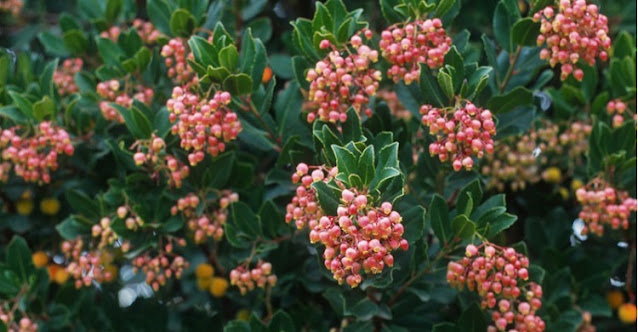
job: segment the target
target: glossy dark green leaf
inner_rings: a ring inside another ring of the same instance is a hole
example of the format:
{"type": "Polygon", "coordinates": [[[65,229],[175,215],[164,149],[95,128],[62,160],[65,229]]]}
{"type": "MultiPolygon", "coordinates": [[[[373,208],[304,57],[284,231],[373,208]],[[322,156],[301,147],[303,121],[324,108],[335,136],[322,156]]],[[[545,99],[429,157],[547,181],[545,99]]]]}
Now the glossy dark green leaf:
{"type": "Polygon", "coordinates": [[[32,262],[31,251],[25,239],[17,235],[12,238],[6,248],[6,259],[7,265],[20,279],[23,283],[28,281],[30,275],[34,272],[35,268],[32,262]]]}
{"type": "Polygon", "coordinates": [[[442,243],[446,243],[451,235],[451,228],[449,216],[448,211],[447,203],[444,198],[436,194],[432,199],[428,211],[428,218],[431,227],[434,233],[437,237],[442,243]]]}
{"type": "Polygon", "coordinates": [[[339,197],[335,194],[334,190],[329,187],[325,182],[319,181],[312,184],[312,187],[316,190],[319,203],[323,211],[328,215],[337,215],[337,209],[339,205],[339,197]]]}
{"type": "Polygon", "coordinates": [[[513,44],[521,46],[536,46],[536,40],[540,30],[540,22],[534,22],[532,18],[528,17],[520,20],[516,22],[512,28],[511,34],[512,42],[513,44]]]}
{"type": "Polygon", "coordinates": [[[196,21],[192,14],[188,11],[180,8],[172,12],[170,19],[170,31],[175,35],[183,37],[188,37],[192,35],[192,32],[196,26],[196,21]]]}

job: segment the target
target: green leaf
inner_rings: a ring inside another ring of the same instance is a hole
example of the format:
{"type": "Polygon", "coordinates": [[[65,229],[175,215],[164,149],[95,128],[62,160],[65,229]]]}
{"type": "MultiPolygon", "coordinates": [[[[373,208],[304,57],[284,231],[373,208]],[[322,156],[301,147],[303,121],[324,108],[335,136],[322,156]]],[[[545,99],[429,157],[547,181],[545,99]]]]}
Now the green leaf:
{"type": "Polygon", "coordinates": [[[13,91],[8,91],[9,94],[14,103],[23,114],[28,118],[32,118],[34,117],[33,106],[31,102],[26,98],[17,92],[13,91]]]}
{"type": "Polygon", "coordinates": [[[112,22],[118,17],[122,9],[123,5],[123,0],[108,0],[106,6],[105,13],[105,17],[107,21],[112,22]]]}
{"type": "Polygon", "coordinates": [[[344,173],[347,177],[351,174],[358,174],[358,160],[356,156],[352,152],[347,149],[337,145],[332,145],[331,148],[336,157],[337,167],[340,173],[344,173]]]}
{"type": "Polygon", "coordinates": [[[350,107],[346,113],[348,117],[346,122],[342,123],[342,134],[344,141],[349,142],[347,141],[357,142],[361,140],[362,133],[361,120],[359,115],[353,107],[350,107]]]}
{"type": "Polygon", "coordinates": [[[445,65],[454,68],[454,73],[451,75],[453,83],[454,89],[452,90],[457,90],[463,82],[465,78],[465,68],[464,59],[458,51],[456,46],[452,46],[452,47],[445,56],[444,61],[445,65]]]}
{"type": "MultiPolygon", "coordinates": [[[[53,76],[58,64],[58,60],[54,59],[48,63],[45,67],[43,72],[40,77],[40,85],[43,94],[52,97],[54,96],[54,91],[55,89],[53,81],[53,76]]],[[[2,78],[0,74],[0,86],[2,86],[2,78]]]]}
{"type": "Polygon", "coordinates": [[[267,43],[271,39],[272,35],[272,24],[270,18],[266,17],[262,17],[252,21],[248,24],[247,29],[249,28],[253,33],[255,38],[259,38],[262,42],[267,43]]]}
{"type": "Polygon", "coordinates": [[[433,231],[441,243],[447,243],[448,239],[451,235],[451,231],[448,210],[447,203],[443,197],[437,194],[433,197],[429,207],[428,218],[433,231]]]}
{"type": "Polygon", "coordinates": [[[43,120],[47,117],[52,117],[55,113],[55,105],[53,101],[48,96],[44,96],[44,97],[33,105],[33,110],[35,118],[39,121],[43,120]]]}
{"type": "Polygon", "coordinates": [[[431,74],[429,67],[423,64],[420,64],[420,82],[419,82],[421,93],[424,98],[425,102],[430,104],[436,107],[443,107],[447,104],[445,101],[445,96],[441,90],[435,78],[431,74]]]}
{"type": "Polygon", "coordinates": [[[64,44],[69,51],[75,54],[79,54],[84,53],[88,46],[88,41],[84,34],[79,30],[70,30],[64,33],[63,38],[64,44]]]}
{"type": "Polygon", "coordinates": [[[115,43],[111,39],[99,37],[100,38],[96,38],[96,44],[98,48],[98,52],[105,64],[113,66],[119,66],[121,60],[125,55],[124,51],[115,43]]]}
{"type": "Polygon", "coordinates": [[[483,331],[487,329],[487,323],[483,312],[476,303],[472,303],[461,315],[457,323],[458,328],[462,331],[483,331]]]}
{"type": "Polygon", "coordinates": [[[239,232],[240,236],[252,241],[261,235],[261,225],[259,217],[257,216],[247,204],[240,201],[231,204],[229,209],[230,211],[229,218],[230,223],[234,225],[239,232]]]}
{"type": "Polygon", "coordinates": [[[459,193],[456,204],[458,213],[462,213],[468,216],[472,213],[473,209],[472,205],[478,206],[482,199],[483,193],[480,183],[481,182],[477,179],[467,185],[459,191],[459,193]]]}
{"type": "Polygon", "coordinates": [[[76,189],[70,189],[65,192],[65,196],[66,200],[74,212],[81,214],[86,217],[91,218],[101,218],[100,212],[101,213],[97,203],[82,192],[76,189]]]}
{"type": "Polygon", "coordinates": [[[434,12],[433,17],[443,17],[455,4],[456,0],[440,0],[434,12]]]}
{"type": "Polygon", "coordinates": [[[511,35],[512,29],[515,23],[520,17],[520,13],[518,8],[518,4],[516,0],[500,0],[496,7],[493,19],[493,26],[494,36],[503,49],[512,54],[513,48],[511,41],[511,35]]]}
{"type": "Polygon", "coordinates": [[[293,332],[297,331],[293,320],[288,313],[280,309],[276,311],[272,317],[268,326],[268,330],[274,332],[293,332]]]}
{"type": "Polygon", "coordinates": [[[202,185],[206,188],[211,188],[222,189],[226,184],[229,180],[235,159],[235,152],[229,152],[218,156],[214,158],[212,162],[205,172],[203,178],[202,185]]]}
{"type": "Polygon", "coordinates": [[[515,23],[512,29],[511,36],[513,44],[521,46],[536,46],[536,40],[540,30],[540,22],[534,22],[532,18],[528,17],[520,20],[515,23]]]}
{"type": "Polygon", "coordinates": [[[34,272],[35,268],[32,261],[31,252],[25,239],[19,236],[15,235],[6,248],[6,256],[7,266],[15,272],[22,282],[28,282],[30,274],[34,272]]]}
{"type": "Polygon", "coordinates": [[[414,244],[417,241],[423,237],[423,233],[425,229],[426,219],[426,210],[421,206],[417,205],[410,208],[410,209],[404,212],[402,211],[401,213],[405,229],[403,237],[407,240],[410,245],[414,244]]]}
{"type": "Polygon", "coordinates": [[[371,145],[364,150],[359,158],[358,163],[358,168],[359,172],[358,174],[361,178],[364,187],[367,187],[372,180],[375,175],[374,154],[374,147],[371,145]]]}
{"type": "Polygon", "coordinates": [[[335,194],[334,190],[329,187],[324,181],[319,181],[312,184],[312,187],[316,190],[319,203],[323,211],[328,215],[337,215],[337,209],[339,205],[339,197],[335,194]]]}
{"type": "Polygon", "coordinates": [[[69,50],[65,47],[63,39],[48,32],[43,32],[38,35],[38,39],[43,46],[46,52],[52,56],[65,57],[69,56],[69,50]]]}
{"type": "Polygon", "coordinates": [[[451,227],[453,238],[458,238],[464,240],[468,239],[474,235],[476,230],[476,226],[474,222],[470,221],[466,215],[458,215],[453,219],[451,223],[451,227]]]}
{"type": "Polygon", "coordinates": [[[237,65],[239,57],[239,54],[235,45],[231,44],[220,50],[219,55],[219,61],[222,66],[226,68],[233,73],[237,65]]]}
{"type": "Polygon", "coordinates": [[[491,238],[497,235],[501,232],[507,229],[513,225],[517,221],[517,216],[508,213],[504,213],[497,217],[493,220],[488,222],[488,231],[485,237],[491,238]]]}
{"type": "Polygon", "coordinates": [[[533,93],[524,87],[518,87],[505,94],[506,95],[495,96],[490,99],[487,104],[487,108],[494,114],[498,114],[503,113],[510,111],[519,106],[525,105],[529,105],[533,104],[533,93]]]}
{"type": "Polygon", "coordinates": [[[215,67],[219,65],[219,63],[217,60],[216,51],[214,47],[205,39],[201,37],[197,36],[192,36],[188,41],[188,45],[192,52],[196,62],[206,67],[211,66],[215,67]]]}
{"type": "Polygon", "coordinates": [[[443,71],[439,71],[438,75],[437,76],[437,80],[439,85],[448,99],[449,100],[453,99],[455,94],[453,82],[451,76],[443,71]]]}
{"type": "Polygon", "coordinates": [[[173,12],[170,18],[170,31],[175,35],[183,37],[188,37],[192,35],[192,31],[196,28],[196,21],[192,14],[188,11],[181,8],[174,11],[173,12]]]}
{"type": "Polygon", "coordinates": [[[5,105],[7,106],[0,107],[0,117],[8,118],[9,119],[16,123],[20,124],[24,124],[28,122],[29,118],[21,111],[16,107],[12,105],[5,105]]]}
{"type": "Polygon", "coordinates": [[[89,234],[91,231],[90,225],[81,222],[73,216],[69,216],[60,223],[55,227],[58,233],[63,239],[68,240],[74,240],[79,236],[89,234]]]}
{"type": "Polygon", "coordinates": [[[230,92],[234,96],[239,96],[247,94],[252,91],[253,82],[250,76],[242,73],[240,74],[232,74],[227,77],[223,82],[223,90],[230,92]]]}

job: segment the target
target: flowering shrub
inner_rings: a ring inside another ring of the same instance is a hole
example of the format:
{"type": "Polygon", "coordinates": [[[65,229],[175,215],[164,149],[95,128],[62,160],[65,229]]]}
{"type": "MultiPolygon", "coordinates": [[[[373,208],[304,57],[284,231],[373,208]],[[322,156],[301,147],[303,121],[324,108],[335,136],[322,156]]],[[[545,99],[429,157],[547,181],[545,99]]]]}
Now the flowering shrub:
{"type": "Polygon", "coordinates": [[[631,0],[381,0],[377,2],[333,0],[307,2],[248,0],[243,1],[165,0],[0,1],[0,311],[0,331],[200,331],[630,331],[636,329],[636,49],[635,18],[631,0]]]}

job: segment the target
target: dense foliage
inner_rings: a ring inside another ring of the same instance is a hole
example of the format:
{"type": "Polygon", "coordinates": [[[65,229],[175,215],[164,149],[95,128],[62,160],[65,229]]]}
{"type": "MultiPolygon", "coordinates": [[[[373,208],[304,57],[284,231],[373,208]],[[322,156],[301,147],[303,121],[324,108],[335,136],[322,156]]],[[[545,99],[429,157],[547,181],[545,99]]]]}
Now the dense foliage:
{"type": "Polygon", "coordinates": [[[0,0],[0,331],[110,330],[320,331],[628,331],[636,329],[636,3],[629,0],[387,0],[373,1],[199,0],[82,0],[76,1],[0,0]]]}

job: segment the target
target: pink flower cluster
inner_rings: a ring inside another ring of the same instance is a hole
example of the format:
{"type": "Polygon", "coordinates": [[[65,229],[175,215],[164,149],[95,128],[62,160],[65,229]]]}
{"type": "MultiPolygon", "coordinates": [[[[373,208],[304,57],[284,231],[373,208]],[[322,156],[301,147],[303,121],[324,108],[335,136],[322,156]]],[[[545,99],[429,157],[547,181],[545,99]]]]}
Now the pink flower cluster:
{"type": "MultiPolygon", "coordinates": [[[[148,22],[138,18],[136,18],[133,22],[132,26],[136,31],[144,43],[144,44],[151,45],[156,43],[161,34],[154,26],[151,22],[148,22]]],[[[119,36],[123,29],[118,26],[113,26],[108,29],[100,33],[100,37],[105,38],[111,39],[112,41],[117,42],[119,36]]]]}
{"type": "Polygon", "coordinates": [[[182,256],[173,252],[173,243],[183,247],[186,245],[186,241],[183,239],[170,238],[168,243],[154,256],[147,252],[133,259],[132,264],[136,273],[140,269],[146,276],[145,281],[157,292],[160,287],[165,285],[168,280],[173,277],[180,279],[184,271],[190,265],[182,256]]]}
{"type": "MultiPolygon", "coordinates": [[[[142,219],[126,205],[118,207],[115,213],[100,219],[99,223],[92,226],[91,231],[93,238],[99,239],[97,247],[98,249],[102,249],[114,243],[120,237],[111,227],[115,221],[120,220],[124,221],[125,227],[130,230],[136,230],[138,227],[143,225],[142,219]]],[[[123,251],[127,251],[126,249],[130,247],[130,243],[128,241],[124,241],[121,247],[123,251]]]]}
{"type": "Polygon", "coordinates": [[[613,128],[617,128],[622,126],[625,120],[624,114],[627,114],[636,121],[636,114],[631,114],[632,112],[628,109],[627,104],[623,102],[619,99],[615,99],[608,102],[607,107],[606,105],[606,110],[609,115],[613,116],[612,120],[612,124],[613,128]]]}
{"type": "Polygon", "coordinates": [[[13,16],[18,16],[20,13],[24,5],[24,1],[22,0],[0,0],[0,12],[5,12],[9,13],[13,16]]]}
{"type": "Polygon", "coordinates": [[[423,125],[428,126],[431,135],[435,136],[436,141],[429,145],[429,151],[432,156],[438,156],[441,162],[451,161],[455,172],[464,167],[470,171],[474,164],[472,156],[482,158],[485,152],[492,154],[494,150],[494,142],[492,138],[496,132],[491,112],[477,107],[468,101],[463,107],[457,107],[451,110],[435,108],[430,105],[423,105],[420,110],[423,125]]]}
{"type": "Polygon", "coordinates": [[[447,280],[450,285],[461,290],[465,287],[470,291],[476,291],[481,298],[481,307],[490,311],[493,324],[488,327],[488,331],[545,331],[545,322],[535,312],[541,307],[542,287],[534,282],[528,282],[529,274],[528,268],[529,264],[528,258],[511,248],[502,248],[486,242],[477,247],[471,244],[466,247],[466,257],[448,263],[447,280]],[[483,247],[483,251],[479,250],[483,247]]]}
{"type": "MultiPolygon", "coordinates": [[[[11,311],[5,312],[3,308],[0,305],[0,320],[4,325],[5,331],[12,332],[38,332],[38,324],[23,313],[23,317],[18,322],[14,322],[14,312],[11,311]]],[[[17,305],[16,308],[17,311],[17,305]]]]}
{"type": "Polygon", "coordinates": [[[108,121],[116,121],[120,123],[125,121],[119,112],[109,104],[113,102],[118,105],[128,108],[133,104],[134,98],[147,105],[150,105],[154,95],[154,91],[150,88],[138,85],[133,88],[133,96],[127,91],[126,86],[121,90],[121,83],[117,80],[112,80],[105,82],[101,82],[97,84],[97,94],[105,100],[100,101],[99,106],[103,116],[108,121]]]}
{"type": "Polygon", "coordinates": [[[167,44],[162,47],[161,56],[165,58],[165,64],[168,70],[168,77],[173,79],[175,83],[182,85],[183,84],[187,90],[190,86],[198,84],[198,79],[191,67],[187,64],[187,59],[193,60],[194,58],[193,54],[187,48],[186,41],[180,38],[172,38],[167,44]]]}
{"type": "Polygon", "coordinates": [[[133,156],[134,161],[137,166],[145,165],[149,170],[153,179],[159,179],[160,172],[166,173],[170,186],[180,188],[184,179],[189,175],[189,167],[176,158],[165,151],[165,141],[161,138],[157,137],[153,134],[150,140],[141,140],[136,142],[134,147],[137,147],[137,151],[133,156]]]}
{"type": "Polygon", "coordinates": [[[219,193],[221,198],[214,204],[204,201],[204,207],[200,213],[198,207],[201,201],[199,197],[193,193],[188,193],[184,198],[179,198],[176,205],[171,208],[171,214],[176,215],[180,213],[188,219],[187,224],[189,229],[193,231],[195,244],[201,244],[209,237],[218,241],[223,237],[225,224],[228,216],[228,208],[231,203],[237,202],[239,198],[238,194],[227,190],[224,190],[219,193]]]}
{"type": "Polygon", "coordinates": [[[58,92],[60,96],[64,96],[72,94],[78,92],[78,88],[75,81],[74,75],[82,70],[83,62],[82,58],[73,58],[64,60],[61,67],[57,67],[53,75],[53,81],[57,87],[58,92]]]}
{"type": "Polygon", "coordinates": [[[93,281],[100,283],[112,281],[115,276],[108,270],[104,269],[100,262],[100,253],[97,251],[84,251],[84,241],[79,237],[76,241],[64,241],[61,246],[62,252],[70,262],[67,266],[66,269],[69,274],[75,281],[75,287],[78,289],[84,286],[89,287],[93,281]]]}
{"type": "Polygon", "coordinates": [[[424,63],[430,68],[434,69],[442,66],[444,62],[444,58],[451,46],[452,40],[446,33],[442,26],[441,20],[437,18],[424,20],[419,20],[403,24],[396,24],[388,28],[381,33],[381,38],[379,45],[383,56],[390,64],[387,74],[397,84],[401,79],[408,85],[415,81],[419,81],[420,73],[419,63],[424,63]]]}
{"type": "Polygon", "coordinates": [[[540,53],[541,60],[549,60],[551,67],[560,64],[561,71],[561,79],[565,80],[569,75],[573,75],[576,80],[581,81],[584,75],[583,70],[573,67],[581,60],[590,66],[595,65],[596,57],[606,62],[612,39],[608,38],[608,20],[606,16],[599,13],[599,7],[593,4],[587,5],[586,0],[560,0],[557,14],[554,6],[549,6],[533,15],[533,19],[537,22],[541,22],[540,34],[537,39],[538,46],[547,45],[540,53]]]}
{"type": "Polygon", "coordinates": [[[260,259],[254,269],[249,269],[246,263],[243,264],[234,269],[230,273],[230,284],[236,286],[239,288],[241,294],[244,295],[249,291],[253,290],[257,287],[261,288],[274,287],[277,281],[277,276],[272,273],[272,267],[271,263],[262,261],[260,259]]]}
{"type": "MultiPolygon", "coordinates": [[[[338,122],[345,122],[347,118],[347,109],[352,106],[360,115],[363,108],[367,106],[370,97],[375,95],[382,77],[381,72],[370,67],[372,64],[378,61],[378,52],[363,44],[363,39],[356,33],[350,40],[349,45],[354,51],[353,53],[348,49],[339,50],[327,40],[322,40],[320,46],[323,50],[332,47],[332,51],[322,60],[316,63],[315,67],[307,72],[306,78],[310,83],[308,98],[310,105],[310,111],[307,116],[307,121],[312,124],[318,117],[321,121],[338,122]]],[[[363,34],[366,39],[371,38],[372,32],[366,29],[363,34]]],[[[372,112],[370,108],[366,108],[365,112],[369,117],[372,112]]]]}
{"type": "Polygon", "coordinates": [[[606,224],[615,230],[621,228],[627,230],[629,227],[629,215],[633,212],[637,210],[637,203],[636,199],[630,197],[626,191],[618,190],[599,178],[596,178],[584,187],[579,188],[576,192],[576,198],[583,208],[579,214],[579,218],[583,220],[586,225],[582,232],[583,234],[592,233],[602,237],[604,230],[606,224]]]}
{"type": "MultiPolygon", "coordinates": [[[[74,148],[70,140],[68,133],[63,129],[59,128],[51,122],[45,121],[34,127],[32,134],[18,126],[3,130],[0,139],[0,149],[2,152],[2,159],[13,166],[14,173],[28,182],[49,183],[51,179],[50,172],[58,169],[58,155],[63,154],[70,156],[74,154],[74,148]]],[[[5,178],[8,171],[7,164],[3,163],[0,172],[5,178]]]]}
{"type": "Polygon", "coordinates": [[[292,200],[286,207],[285,222],[289,223],[294,220],[297,229],[301,229],[308,225],[311,229],[316,226],[320,217],[324,215],[316,199],[316,191],[311,187],[312,183],[320,181],[328,181],[334,177],[338,171],[336,167],[329,169],[323,166],[309,166],[304,163],[299,163],[296,168],[296,172],[292,176],[292,182],[296,184],[300,183],[295,192],[295,196],[292,200]],[[315,169],[310,173],[308,172],[313,168],[315,169]]]}
{"type": "Polygon", "coordinates": [[[321,242],[325,247],[323,254],[325,267],[331,270],[335,279],[341,284],[345,281],[353,288],[357,287],[363,280],[361,272],[372,274],[380,274],[386,265],[392,268],[394,261],[392,251],[399,249],[408,250],[408,242],[403,237],[404,229],[399,212],[393,211],[392,204],[387,202],[382,203],[380,208],[375,207],[368,203],[368,197],[354,189],[342,191],[341,200],[343,204],[338,207],[337,216],[324,216],[320,218],[318,223],[311,231],[309,235],[311,243],[321,242]]]}
{"type": "Polygon", "coordinates": [[[216,92],[213,98],[208,100],[179,87],[174,87],[172,97],[166,103],[170,116],[170,122],[180,121],[172,126],[172,133],[179,136],[181,140],[181,147],[190,152],[188,156],[189,163],[194,166],[203,160],[206,152],[214,157],[225,151],[225,143],[236,139],[242,127],[237,115],[227,106],[232,102],[230,93],[223,91],[216,92]]]}

